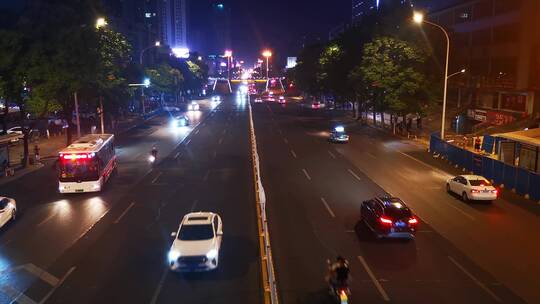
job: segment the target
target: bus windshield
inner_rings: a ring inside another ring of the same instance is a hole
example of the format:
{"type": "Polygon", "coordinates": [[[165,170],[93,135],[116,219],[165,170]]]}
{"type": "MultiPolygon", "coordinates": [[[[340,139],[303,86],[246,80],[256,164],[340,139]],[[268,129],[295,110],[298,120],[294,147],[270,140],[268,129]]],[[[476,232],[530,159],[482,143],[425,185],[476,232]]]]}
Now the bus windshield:
{"type": "Polygon", "coordinates": [[[91,159],[61,160],[59,162],[59,180],[63,182],[95,181],[99,179],[99,175],[98,162],[96,158],[91,159]]]}

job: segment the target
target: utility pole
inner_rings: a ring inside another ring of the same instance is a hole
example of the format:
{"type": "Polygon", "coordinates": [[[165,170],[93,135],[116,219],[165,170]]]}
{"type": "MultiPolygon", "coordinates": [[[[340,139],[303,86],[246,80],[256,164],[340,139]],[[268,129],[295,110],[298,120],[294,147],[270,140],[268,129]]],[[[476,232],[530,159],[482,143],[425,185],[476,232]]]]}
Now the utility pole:
{"type": "MultiPolygon", "coordinates": [[[[79,111],[78,100],[77,96],[77,92],[74,93],[75,109],[76,116],[77,132],[77,137],[80,138],[81,136],[80,120],[79,111]]],[[[71,119],[71,118],[72,117],[68,118],[71,119]]]]}

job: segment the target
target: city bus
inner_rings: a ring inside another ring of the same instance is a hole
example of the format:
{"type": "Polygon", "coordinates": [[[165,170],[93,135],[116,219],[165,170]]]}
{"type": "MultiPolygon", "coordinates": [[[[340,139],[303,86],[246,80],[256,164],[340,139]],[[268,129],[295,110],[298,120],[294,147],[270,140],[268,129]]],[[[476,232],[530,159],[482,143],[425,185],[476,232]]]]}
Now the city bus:
{"type": "Polygon", "coordinates": [[[84,136],[59,152],[58,167],[58,178],[59,182],[58,189],[60,193],[100,192],[104,185],[117,168],[117,161],[114,144],[114,135],[110,134],[93,134],[84,136]]]}

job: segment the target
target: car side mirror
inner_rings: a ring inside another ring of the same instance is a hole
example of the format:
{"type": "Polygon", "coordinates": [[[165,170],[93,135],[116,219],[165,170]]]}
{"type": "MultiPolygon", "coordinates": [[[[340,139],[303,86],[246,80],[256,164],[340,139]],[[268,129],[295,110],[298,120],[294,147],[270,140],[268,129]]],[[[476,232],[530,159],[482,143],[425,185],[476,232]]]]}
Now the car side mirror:
{"type": "Polygon", "coordinates": [[[171,232],[170,236],[172,237],[176,237],[177,236],[177,232],[171,232]]]}

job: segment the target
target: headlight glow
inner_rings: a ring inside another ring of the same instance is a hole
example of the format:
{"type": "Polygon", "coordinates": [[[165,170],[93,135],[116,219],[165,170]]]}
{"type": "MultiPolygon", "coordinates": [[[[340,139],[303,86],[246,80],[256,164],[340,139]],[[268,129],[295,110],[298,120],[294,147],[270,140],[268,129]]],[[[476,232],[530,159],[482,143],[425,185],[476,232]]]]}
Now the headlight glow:
{"type": "Polygon", "coordinates": [[[175,250],[170,250],[168,254],[168,258],[170,262],[175,261],[180,257],[180,252],[179,252],[175,250]]]}
{"type": "Polygon", "coordinates": [[[207,258],[209,259],[213,259],[217,257],[217,250],[215,249],[211,249],[206,255],[207,258]]]}

